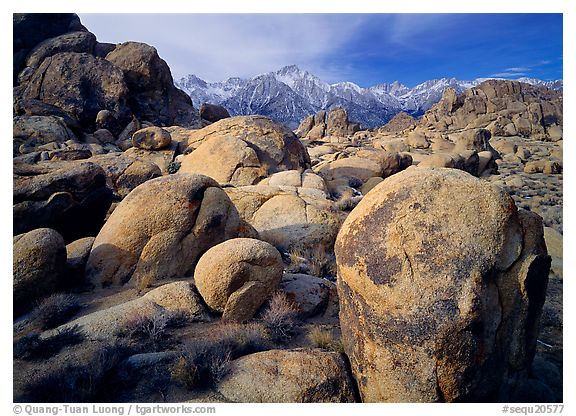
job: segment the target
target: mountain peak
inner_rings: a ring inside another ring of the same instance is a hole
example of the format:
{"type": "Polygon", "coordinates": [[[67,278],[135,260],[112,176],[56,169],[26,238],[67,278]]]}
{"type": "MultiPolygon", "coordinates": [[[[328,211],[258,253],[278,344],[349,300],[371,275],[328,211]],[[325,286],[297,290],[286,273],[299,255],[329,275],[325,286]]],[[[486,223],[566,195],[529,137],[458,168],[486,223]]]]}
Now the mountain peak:
{"type": "Polygon", "coordinates": [[[350,89],[362,94],[363,88],[352,82],[346,81],[342,81],[344,82],[340,82],[333,84],[332,83],[332,87],[337,87],[345,89],[350,89]]]}
{"type": "Polygon", "coordinates": [[[283,75],[292,74],[302,74],[304,71],[301,70],[297,65],[293,64],[292,65],[288,65],[283,67],[277,71],[275,72],[278,74],[285,74],[283,75]]]}
{"type": "MultiPolygon", "coordinates": [[[[347,109],[350,119],[360,123],[366,127],[374,127],[383,125],[397,113],[404,111],[416,117],[421,115],[439,100],[446,89],[451,88],[460,94],[466,89],[478,85],[483,80],[464,81],[449,77],[429,80],[411,88],[398,81],[363,88],[352,82],[346,81],[330,85],[311,73],[294,64],[283,67],[276,71],[261,74],[250,79],[230,78],[226,81],[210,83],[204,81],[194,75],[189,75],[176,82],[177,86],[190,95],[195,106],[208,102],[222,105],[227,108],[232,115],[262,114],[295,128],[303,118],[320,110],[328,110],[337,106],[341,106],[347,109]]],[[[555,89],[562,89],[562,81],[544,81],[532,79],[520,79],[522,81],[555,89]]]]}

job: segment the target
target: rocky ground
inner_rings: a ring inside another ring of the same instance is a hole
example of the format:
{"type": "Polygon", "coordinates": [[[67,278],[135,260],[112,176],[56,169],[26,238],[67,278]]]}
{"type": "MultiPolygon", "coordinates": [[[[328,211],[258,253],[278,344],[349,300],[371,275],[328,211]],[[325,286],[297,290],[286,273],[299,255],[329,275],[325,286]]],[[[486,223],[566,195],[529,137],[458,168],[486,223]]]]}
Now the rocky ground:
{"type": "Polygon", "coordinates": [[[15,15],[14,168],[14,400],[48,402],[144,401],[311,402],[562,401],[562,94],[509,81],[489,81],[458,96],[450,91],[418,121],[403,113],[379,130],[361,130],[341,108],[309,116],[295,132],[262,116],[230,117],[224,108],[206,104],[198,112],[173,84],[169,69],[151,46],[134,42],[117,45],[99,44],[74,15],[15,15]],[[27,30],[39,19],[45,19],[43,34],[27,30]]]}

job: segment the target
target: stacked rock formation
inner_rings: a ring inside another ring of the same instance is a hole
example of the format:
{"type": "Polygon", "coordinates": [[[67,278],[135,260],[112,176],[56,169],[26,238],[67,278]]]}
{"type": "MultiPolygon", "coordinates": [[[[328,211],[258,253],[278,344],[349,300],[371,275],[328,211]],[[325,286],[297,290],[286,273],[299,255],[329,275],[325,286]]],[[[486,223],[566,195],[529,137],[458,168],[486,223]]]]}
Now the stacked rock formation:
{"type": "Polygon", "coordinates": [[[360,130],[360,125],[349,121],[347,113],[345,109],[341,107],[337,107],[327,112],[323,110],[319,111],[316,115],[310,115],[302,121],[295,133],[300,137],[305,137],[313,140],[317,140],[327,136],[344,137],[350,136],[360,130]]]}
{"type": "Polygon", "coordinates": [[[459,96],[451,89],[446,90],[441,100],[429,110],[424,115],[420,124],[441,131],[476,128],[486,128],[495,136],[530,136],[534,138],[546,138],[554,141],[562,138],[562,92],[551,90],[514,81],[488,80],[478,86],[469,89],[459,96]]]}

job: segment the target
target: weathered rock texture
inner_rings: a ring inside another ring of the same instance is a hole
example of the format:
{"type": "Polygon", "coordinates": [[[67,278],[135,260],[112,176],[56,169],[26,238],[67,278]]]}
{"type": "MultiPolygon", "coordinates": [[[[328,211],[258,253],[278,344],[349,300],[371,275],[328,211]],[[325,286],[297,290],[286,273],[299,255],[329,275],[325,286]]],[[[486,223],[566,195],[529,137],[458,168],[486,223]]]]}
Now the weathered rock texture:
{"type": "Polygon", "coordinates": [[[310,167],[310,160],[305,148],[289,129],[263,116],[240,116],[221,120],[190,135],[188,140],[189,149],[196,149],[183,158],[180,172],[196,172],[212,177],[220,183],[230,183],[237,186],[252,185],[271,174],[279,171],[295,169],[302,170],[310,167]]]}
{"type": "Polygon", "coordinates": [[[14,312],[16,316],[28,310],[37,301],[54,293],[59,287],[66,262],[66,250],[63,239],[56,231],[46,228],[40,228],[14,237],[13,246],[14,253],[13,258],[13,288],[14,312]]]}
{"type": "Polygon", "coordinates": [[[199,292],[208,306],[214,310],[223,313],[223,319],[241,322],[251,319],[259,308],[271,295],[276,289],[282,277],[283,265],[281,256],[277,249],[268,243],[259,240],[246,238],[235,238],[217,245],[208,250],[199,260],[194,274],[194,278],[199,292]]]}
{"type": "MultiPolygon", "coordinates": [[[[143,43],[129,42],[118,45],[97,43],[95,35],[82,26],[78,17],[73,14],[15,14],[13,18],[14,26],[14,87],[13,92],[14,114],[20,116],[58,116],[82,140],[85,133],[91,134],[98,129],[108,129],[114,137],[120,135],[132,118],[159,126],[179,125],[196,128],[200,126],[200,119],[188,95],[175,87],[168,65],[158,55],[156,49],[143,43]]],[[[15,135],[21,143],[26,141],[24,136],[15,135]]],[[[34,137],[29,145],[34,146],[37,142],[34,137]]]]}
{"type": "Polygon", "coordinates": [[[166,62],[159,57],[155,48],[147,44],[136,42],[126,42],[119,45],[106,56],[106,60],[123,71],[130,94],[128,101],[133,112],[138,119],[146,120],[156,125],[163,126],[176,124],[185,126],[196,125],[198,118],[189,96],[175,87],[170,70],[166,62]]]}
{"type": "Polygon", "coordinates": [[[127,104],[129,90],[122,71],[107,60],[95,57],[87,53],[62,52],[46,58],[35,71],[26,87],[23,95],[25,99],[37,99],[60,108],[87,126],[92,126],[99,111],[105,109],[112,111],[118,119],[125,122],[129,121],[130,110],[127,104]]]}
{"type": "Polygon", "coordinates": [[[16,82],[18,75],[25,65],[26,59],[31,50],[41,42],[47,39],[57,37],[69,32],[80,31],[86,31],[77,15],[70,13],[13,13],[13,69],[14,81],[16,82]]]}
{"type": "Polygon", "coordinates": [[[313,403],[338,403],[355,401],[353,382],[348,374],[345,361],[340,354],[318,350],[295,349],[293,350],[271,350],[248,355],[232,361],[229,374],[217,387],[218,391],[229,400],[234,402],[313,403]]]}
{"type": "Polygon", "coordinates": [[[146,127],[135,132],[132,136],[132,142],[135,147],[146,150],[159,150],[165,148],[171,144],[171,136],[169,132],[161,128],[153,126],[155,127],[146,127]]]}
{"type": "Polygon", "coordinates": [[[131,191],[139,185],[151,179],[162,176],[160,168],[155,164],[150,162],[129,156],[125,153],[116,152],[93,156],[88,161],[98,165],[104,170],[106,177],[106,183],[109,189],[113,191],[117,199],[121,199],[128,195],[131,191]]]}
{"type": "Polygon", "coordinates": [[[336,247],[342,338],[364,402],[413,402],[510,400],[519,381],[526,375],[535,351],[537,324],[544,300],[550,263],[544,242],[541,218],[526,211],[517,211],[513,201],[504,190],[459,171],[450,169],[409,169],[385,180],[366,196],[347,218],[337,238],[336,247]]]}
{"type": "Polygon", "coordinates": [[[393,133],[398,133],[410,128],[416,126],[417,121],[414,117],[409,114],[405,112],[400,112],[393,117],[390,121],[379,129],[380,132],[393,133]]]}
{"type": "Polygon", "coordinates": [[[134,189],[115,209],[98,235],[94,243],[88,260],[86,272],[87,276],[95,285],[102,286],[124,284],[131,278],[135,279],[143,287],[156,280],[171,278],[179,278],[192,273],[198,259],[209,248],[230,238],[236,237],[239,225],[238,213],[225,193],[214,180],[201,175],[191,174],[165,176],[148,181],[134,189]]]}

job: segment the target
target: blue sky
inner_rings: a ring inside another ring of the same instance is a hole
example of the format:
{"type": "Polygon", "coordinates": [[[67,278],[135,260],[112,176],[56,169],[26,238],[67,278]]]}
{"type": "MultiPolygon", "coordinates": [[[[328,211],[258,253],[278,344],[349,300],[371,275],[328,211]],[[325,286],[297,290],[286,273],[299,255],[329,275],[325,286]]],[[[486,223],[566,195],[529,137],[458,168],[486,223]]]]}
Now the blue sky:
{"type": "Polygon", "coordinates": [[[175,78],[191,73],[209,81],[218,81],[233,76],[250,77],[294,63],[328,82],[351,81],[365,87],[379,83],[398,80],[409,86],[434,78],[447,77],[470,79],[481,77],[519,78],[524,76],[549,80],[562,78],[562,14],[269,14],[80,14],[83,24],[96,35],[99,41],[117,43],[130,40],[142,41],[155,46],[170,66],[175,78]]]}

